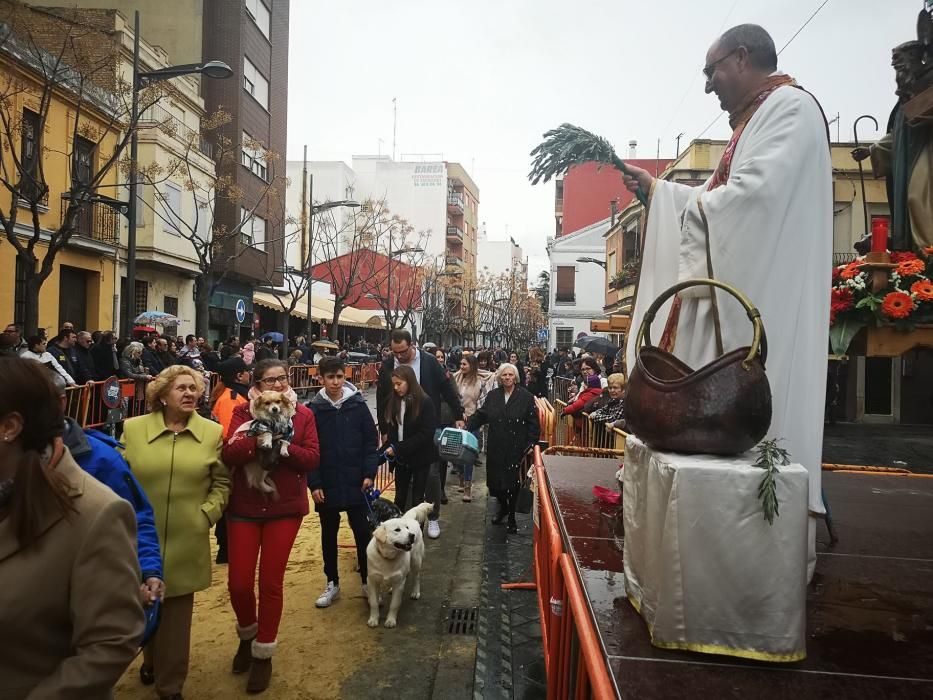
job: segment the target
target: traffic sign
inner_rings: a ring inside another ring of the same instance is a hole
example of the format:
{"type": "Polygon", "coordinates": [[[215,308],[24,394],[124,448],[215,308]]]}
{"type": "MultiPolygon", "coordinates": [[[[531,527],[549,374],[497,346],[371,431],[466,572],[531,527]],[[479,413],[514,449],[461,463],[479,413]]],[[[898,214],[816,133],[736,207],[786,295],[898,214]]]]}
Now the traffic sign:
{"type": "Polygon", "coordinates": [[[236,319],[238,323],[243,323],[245,319],[246,315],[246,308],[245,301],[241,298],[237,300],[235,307],[235,311],[236,319]]]}
{"type": "Polygon", "coordinates": [[[537,336],[538,342],[547,342],[549,333],[547,328],[540,328],[537,332],[537,336]]]}

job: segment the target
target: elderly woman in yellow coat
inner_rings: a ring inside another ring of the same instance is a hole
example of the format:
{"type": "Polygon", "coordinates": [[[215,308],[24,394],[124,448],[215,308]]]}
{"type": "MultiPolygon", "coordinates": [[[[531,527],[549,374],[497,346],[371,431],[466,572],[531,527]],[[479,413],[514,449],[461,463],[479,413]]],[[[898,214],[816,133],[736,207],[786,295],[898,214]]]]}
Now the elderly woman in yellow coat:
{"type": "Polygon", "coordinates": [[[139,678],[146,685],[153,683],[160,698],[180,698],[188,668],[192,611],[195,592],[208,588],[211,583],[210,529],[222,515],[230,489],[229,474],[221,460],[222,430],[220,425],[202,417],[196,412],[198,401],[205,391],[201,374],[184,364],[165,368],[147,387],[146,398],[151,413],[125,421],[123,437],[125,448],[124,455],[152,504],[163,557],[166,589],[160,626],[145,650],[139,678]]]}

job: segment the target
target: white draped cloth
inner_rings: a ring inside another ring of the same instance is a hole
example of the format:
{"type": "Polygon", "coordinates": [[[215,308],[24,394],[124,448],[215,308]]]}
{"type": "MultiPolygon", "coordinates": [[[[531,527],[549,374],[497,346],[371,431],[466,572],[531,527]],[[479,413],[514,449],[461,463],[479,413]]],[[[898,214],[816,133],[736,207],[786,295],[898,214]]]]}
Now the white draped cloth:
{"type": "MultiPolygon", "coordinates": [[[[813,95],[790,85],[775,89],[751,117],[738,141],[726,183],[712,190],[657,180],[651,192],[640,280],[625,359],[630,372],[635,364],[635,339],[647,307],[666,289],[681,280],[709,277],[706,246],[708,236],[713,277],[742,291],[760,311],[768,341],[767,372],[773,397],[773,421],[767,437],[784,439],[779,445],[789,450],[792,462],[803,464],[809,473],[809,509],[812,515],[824,513],[821,495],[821,462],[827,361],[832,254],[833,198],[831,162],[824,116],[813,95]],[[704,225],[700,210],[701,201],[708,225],[704,225]]],[[[696,288],[683,292],[674,353],[696,370],[717,357],[709,288],[696,288]]],[[[751,344],[752,327],[742,307],[726,292],[717,293],[724,351],[751,344]]],[[[671,302],[666,302],[652,324],[652,341],[657,344],[668,318],[671,302]]],[[[811,517],[810,536],[811,575],[814,556],[815,527],[811,517]]]]}

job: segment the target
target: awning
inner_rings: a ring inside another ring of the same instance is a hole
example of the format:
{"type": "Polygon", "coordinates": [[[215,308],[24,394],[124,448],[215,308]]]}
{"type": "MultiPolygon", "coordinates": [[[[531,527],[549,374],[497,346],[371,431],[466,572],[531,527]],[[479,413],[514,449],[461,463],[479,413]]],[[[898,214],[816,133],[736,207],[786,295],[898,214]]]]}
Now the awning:
{"type": "MultiPolygon", "coordinates": [[[[385,328],[384,318],[381,313],[370,310],[363,310],[352,307],[346,307],[341,310],[339,322],[341,326],[369,328],[385,328]]],[[[312,320],[319,322],[332,323],[334,303],[330,300],[325,298],[312,297],[312,320]]],[[[284,311],[283,306],[273,293],[256,291],[253,295],[254,303],[279,312],[284,311]]],[[[307,296],[303,295],[298,301],[291,315],[301,319],[307,319],[307,296]]],[[[290,304],[290,299],[286,296],[282,296],[286,306],[290,304]]]]}
{"type": "Polygon", "coordinates": [[[619,332],[628,331],[631,323],[631,317],[627,315],[614,314],[604,318],[591,320],[590,327],[591,332],[619,332]]]}

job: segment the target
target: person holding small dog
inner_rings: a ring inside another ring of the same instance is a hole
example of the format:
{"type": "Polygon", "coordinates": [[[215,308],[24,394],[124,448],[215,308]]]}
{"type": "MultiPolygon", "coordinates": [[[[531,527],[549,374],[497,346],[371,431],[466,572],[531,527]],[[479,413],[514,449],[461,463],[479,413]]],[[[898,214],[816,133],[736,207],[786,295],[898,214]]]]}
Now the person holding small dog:
{"type": "Polygon", "coordinates": [[[229,558],[228,581],[231,603],[237,618],[237,631],[240,642],[232,664],[233,673],[249,672],[246,690],[252,693],[262,692],[268,687],[272,672],[271,660],[277,645],[277,633],[282,613],[285,568],[303,518],[308,514],[307,475],[319,466],[319,445],[315,417],[312,411],[298,402],[295,392],[289,385],[287,364],[279,359],[264,359],[256,365],[248,402],[234,407],[229,436],[223,450],[224,461],[233,469],[233,492],[226,514],[229,558]],[[267,405],[293,413],[290,421],[291,435],[264,435],[251,429],[266,417],[261,409],[267,405]],[[262,446],[269,437],[275,464],[262,462],[271,468],[259,484],[251,477],[259,461],[269,459],[262,446]],[[258,561],[259,576],[258,611],[255,587],[258,561]],[[240,429],[249,423],[250,429],[240,429]]]}
{"type": "Polygon", "coordinates": [[[186,365],[173,365],[160,373],[146,388],[146,399],[150,413],[127,420],[123,426],[124,456],[153,506],[158,537],[162,550],[165,589],[159,627],[145,648],[139,679],[146,685],[153,684],[161,698],[180,698],[188,670],[191,625],[195,592],[207,589],[211,584],[210,529],[222,515],[229,491],[229,474],[220,457],[222,443],[221,426],[197,414],[198,401],[205,391],[201,373],[186,365]]]}
{"type": "Polygon", "coordinates": [[[393,391],[387,402],[383,420],[388,429],[387,447],[383,451],[385,457],[394,464],[396,487],[395,503],[402,512],[407,511],[409,501],[413,507],[423,502],[430,467],[438,458],[433,436],[437,426],[437,417],[433,402],[420,386],[412,368],[402,364],[392,371],[391,379],[393,391]]]}
{"type": "Polygon", "coordinates": [[[356,545],[359,571],[363,587],[363,596],[367,597],[367,548],[370,538],[365,491],[372,487],[378,467],[378,436],[375,422],[363,396],[355,386],[345,380],[345,363],[337,357],[324,357],[317,367],[325,385],[308,405],[315,415],[320,447],[320,468],[309,472],[307,481],[321,524],[321,539],[327,585],[315,604],[320,608],[328,607],[340,594],[337,539],[342,512],[346,512],[356,545]]]}

